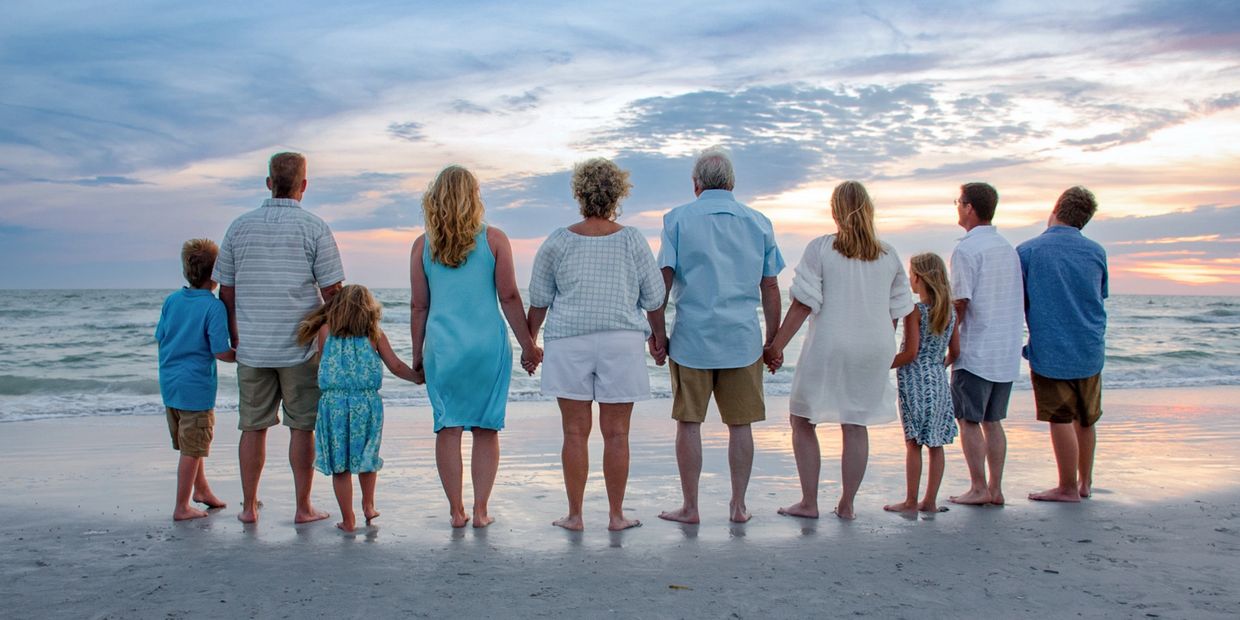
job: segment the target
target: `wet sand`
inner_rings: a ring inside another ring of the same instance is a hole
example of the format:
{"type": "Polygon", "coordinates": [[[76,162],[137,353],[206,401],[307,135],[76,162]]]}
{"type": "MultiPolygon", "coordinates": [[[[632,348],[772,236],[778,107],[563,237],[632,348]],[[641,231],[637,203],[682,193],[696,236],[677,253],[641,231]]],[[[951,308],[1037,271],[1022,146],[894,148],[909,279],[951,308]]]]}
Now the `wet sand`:
{"type": "MultiPolygon", "coordinates": [[[[1240,598],[1240,387],[1107,391],[1099,442],[1095,498],[1076,505],[1030,503],[1023,496],[1053,484],[1054,467],[1045,425],[1034,422],[1030,392],[1014,393],[1008,426],[1007,508],[952,507],[950,512],[913,518],[882,512],[881,505],[903,497],[903,451],[899,422],[871,429],[871,462],[857,502],[858,521],[844,524],[828,514],[838,490],[839,428],[820,427],[824,457],[820,521],[780,517],[775,510],[799,498],[783,399],[771,399],[768,421],[754,428],[757,451],[748,504],[756,518],[744,526],[727,523],[726,430],[714,420],[704,427],[703,524],[689,527],[658,520],[657,513],[680,504],[668,400],[639,403],[632,430],[633,466],[625,508],[645,526],[621,533],[607,533],[600,439],[594,438],[584,533],[570,533],[548,525],[566,510],[559,467],[559,418],[551,403],[513,403],[502,438],[504,454],[491,508],[498,522],[484,530],[452,530],[435,471],[429,409],[393,407],[387,411],[376,525],[346,536],[326,521],[294,527],[286,431],[272,430],[261,494],[266,505],[258,526],[244,526],[234,519],[240,499],[234,415],[221,414],[207,476],[229,507],[205,519],[173,524],[170,518],[176,462],[162,417],[79,418],[0,424],[0,597],[6,617],[478,617],[482,616],[735,617],[831,616],[956,617],[960,614],[1000,617],[1234,617],[1240,598]]],[[[957,446],[950,446],[942,499],[966,488],[966,471],[957,446]]],[[[337,512],[327,477],[317,476],[313,499],[320,508],[337,512]]]]}

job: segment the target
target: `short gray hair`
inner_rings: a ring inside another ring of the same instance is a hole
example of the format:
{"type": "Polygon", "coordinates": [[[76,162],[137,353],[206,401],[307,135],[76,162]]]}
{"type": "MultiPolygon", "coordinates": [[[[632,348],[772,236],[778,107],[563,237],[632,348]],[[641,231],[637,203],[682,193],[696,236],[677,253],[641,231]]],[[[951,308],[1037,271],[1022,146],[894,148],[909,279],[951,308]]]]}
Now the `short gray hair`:
{"type": "Polygon", "coordinates": [[[700,154],[696,161],[693,169],[692,178],[702,190],[718,189],[733,190],[735,183],[735,177],[733,167],[728,152],[721,147],[715,146],[707,149],[700,154]]]}

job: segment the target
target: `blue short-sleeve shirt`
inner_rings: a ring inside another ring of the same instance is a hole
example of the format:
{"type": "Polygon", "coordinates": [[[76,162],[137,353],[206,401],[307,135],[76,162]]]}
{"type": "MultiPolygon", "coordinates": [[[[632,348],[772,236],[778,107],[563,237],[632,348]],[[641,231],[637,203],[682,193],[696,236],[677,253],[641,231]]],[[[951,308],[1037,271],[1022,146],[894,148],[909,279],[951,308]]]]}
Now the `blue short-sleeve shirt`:
{"type": "Polygon", "coordinates": [[[155,335],[158,346],[160,390],[165,406],[190,411],[200,411],[214,408],[217,390],[216,354],[228,352],[231,347],[226,307],[210,290],[183,288],[167,297],[164,302],[155,335]]]}
{"type": "Polygon", "coordinates": [[[1040,235],[1017,246],[1025,288],[1025,312],[1030,338],[1023,351],[1032,371],[1044,377],[1063,380],[1087,378],[1099,373],[1104,366],[1106,317],[1104,301],[1108,295],[1108,274],[1106,254],[1101,245],[1087,238],[1075,227],[1058,225],[1050,227],[1040,235]]]}
{"type": "Polygon", "coordinates": [[[666,214],[658,261],[660,268],[669,267],[675,271],[670,297],[677,310],[670,338],[669,355],[679,365],[700,369],[744,368],[760,358],[763,342],[757,311],[761,302],[760,279],[777,276],[786,264],[776,244],[772,224],[763,214],[736,201],[728,190],[704,190],[696,201],[676,208],[666,214]]]}

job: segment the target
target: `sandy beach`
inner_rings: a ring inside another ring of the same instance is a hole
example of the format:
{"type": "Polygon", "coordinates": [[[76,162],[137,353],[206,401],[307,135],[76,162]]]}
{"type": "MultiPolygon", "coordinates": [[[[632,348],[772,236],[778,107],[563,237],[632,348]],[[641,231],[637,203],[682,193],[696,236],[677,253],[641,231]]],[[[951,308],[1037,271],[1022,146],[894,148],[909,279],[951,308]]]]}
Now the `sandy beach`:
{"type": "MultiPolygon", "coordinates": [[[[883,512],[881,506],[903,495],[903,449],[898,422],[871,429],[871,459],[854,523],[779,517],[774,511],[798,497],[783,398],[770,399],[768,421],[754,428],[757,452],[749,499],[754,521],[741,525],[727,523],[726,432],[717,421],[706,425],[701,526],[662,523],[655,515],[680,501],[667,400],[639,403],[632,427],[633,466],[625,508],[645,526],[622,533],[608,533],[599,440],[592,447],[592,477],[586,495],[586,533],[572,534],[548,525],[566,509],[559,469],[559,417],[550,403],[512,403],[492,510],[498,521],[486,530],[451,530],[435,471],[428,408],[388,408],[376,525],[346,536],[325,521],[294,527],[286,431],[272,432],[261,494],[266,505],[258,526],[244,526],[234,519],[240,498],[234,414],[221,414],[208,472],[217,493],[232,505],[205,519],[175,524],[170,520],[175,462],[162,416],[131,416],[62,419],[0,424],[0,462],[7,473],[0,485],[0,594],[5,617],[177,618],[182,617],[718,617],[861,616],[884,617],[1235,617],[1240,595],[1240,387],[1108,391],[1100,434],[1095,498],[1077,505],[1033,504],[1023,496],[1053,483],[1054,467],[1044,426],[1033,421],[1031,392],[1014,392],[1008,427],[1007,508],[952,507],[951,512],[913,518],[883,512]]],[[[821,427],[824,459],[821,507],[829,511],[838,490],[839,429],[821,427]]],[[[941,500],[966,486],[965,468],[957,446],[952,446],[941,500]]],[[[313,494],[318,507],[337,512],[327,477],[318,476],[313,494]]]]}

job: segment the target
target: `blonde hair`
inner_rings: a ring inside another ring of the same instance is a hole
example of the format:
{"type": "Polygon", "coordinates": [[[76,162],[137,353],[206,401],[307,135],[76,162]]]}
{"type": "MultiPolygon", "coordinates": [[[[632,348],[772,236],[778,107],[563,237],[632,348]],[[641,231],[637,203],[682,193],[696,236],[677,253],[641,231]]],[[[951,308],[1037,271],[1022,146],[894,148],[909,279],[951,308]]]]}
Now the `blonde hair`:
{"type": "Polygon", "coordinates": [[[884,252],[877,235],[874,223],[874,206],[864,186],[859,182],[850,180],[837,185],[832,194],[830,202],[832,216],[838,226],[838,232],[833,244],[834,249],[846,257],[866,261],[876,261],[884,252]]]}
{"type": "Polygon", "coordinates": [[[629,182],[629,173],[610,160],[603,158],[594,158],[575,165],[571,181],[571,187],[574,195],[580,206],[582,217],[596,217],[614,220],[619,214],[619,202],[628,195],[633,185],[629,182]]]}
{"type": "Polygon", "coordinates": [[[951,316],[951,290],[946,265],[941,257],[933,253],[923,253],[913,256],[910,260],[910,274],[915,275],[923,282],[930,301],[930,329],[933,334],[942,334],[948,328],[951,316]]]}
{"type": "Polygon", "coordinates": [[[184,277],[193,288],[203,288],[210,280],[218,254],[219,248],[211,239],[192,239],[185,242],[182,247],[181,256],[184,277]]]}
{"type": "Polygon", "coordinates": [[[461,266],[476,244],[475,238],[482,228],[482,220],[484,209],[480,194],[480,186],[474,175],[464,167],[453,165],[444,169],[430,185],[422,198],[426,239],[433,261],[453,268],[461,266]]]}
{"type": "Polygon", "coordinates": [[[381,306],[365,286],[354,284],[350,284],[343,287],[324,304],[307,315],[298,325],[297,334],[298,342],[304,345],[313,341],[322,327],[326,325],[331,336],[342,338],[364,336],[377,346],[380,334],[381,306]]]}

